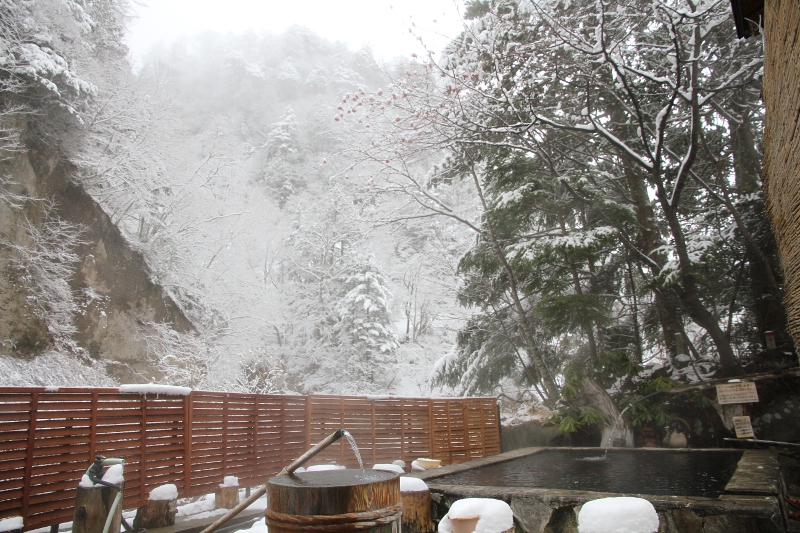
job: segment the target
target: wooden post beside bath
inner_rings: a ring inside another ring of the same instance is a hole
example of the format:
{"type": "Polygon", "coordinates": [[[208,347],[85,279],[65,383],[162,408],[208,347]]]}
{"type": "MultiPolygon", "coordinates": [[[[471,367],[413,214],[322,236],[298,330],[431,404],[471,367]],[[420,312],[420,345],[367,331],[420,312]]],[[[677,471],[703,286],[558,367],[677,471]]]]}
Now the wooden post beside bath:
{"type": "MultiPolygon", "coordinates": [[[[102,532],[108,515],[118,491],[112,488],[104,486],[86,487],[77,486],[72,531],[76,533],[93,533],[102,532]]],[[[109,531],[119,531],[121,526],[122,512],[122,505],[118,505],[115,512],[109,531]]]]}

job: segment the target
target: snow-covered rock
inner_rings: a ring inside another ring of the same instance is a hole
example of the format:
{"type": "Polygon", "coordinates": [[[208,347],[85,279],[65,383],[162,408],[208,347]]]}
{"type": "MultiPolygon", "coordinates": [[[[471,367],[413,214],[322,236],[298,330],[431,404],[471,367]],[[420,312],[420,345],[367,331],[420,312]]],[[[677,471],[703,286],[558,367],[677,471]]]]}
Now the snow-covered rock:
{"type": "Polygon", "coordinates": [[[578,515],[578,533],[656,533],[659,528],[659,520],[655,509],[651,503],[645,499],[632,497],[614,497],[590,501],[583,505],[578,515]]]}
{"type": "Polygon", "coordinates": [[[439,533],[453,533],[451,518],[463,518],[475,516],[480,517],[473,533],[501,533],[510,529],[513,525],[513,514],[509,505],[501,500],[482,498],[466,498],[454,502],[447,514],[439,523],[438,529],[439,533]]]}

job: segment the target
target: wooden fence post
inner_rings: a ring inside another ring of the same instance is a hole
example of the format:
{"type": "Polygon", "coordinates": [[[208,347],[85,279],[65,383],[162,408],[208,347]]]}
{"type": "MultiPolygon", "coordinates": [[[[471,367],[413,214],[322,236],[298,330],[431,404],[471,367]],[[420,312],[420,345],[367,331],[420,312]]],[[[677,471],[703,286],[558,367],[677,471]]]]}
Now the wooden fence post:
{"type": "Polygon", "coordinates": [[[193,414],[193,392],[190,393],[184,397],[184,430],[183,434],[184,440],[184,493],[188,494],[192,485],[192,436],[193,414]]]}
{"type": "MultiPolygon", "coordinates": [[[[253,432],[251,451],[252,465],[251,471],[254,477],[260,477],[259,466],[260,462],[258,458],[259,456],[258,452],[259,432],[259,407],[261,395],[255,393],[254,409],[253,432]]],[[[248,484],[248,490],[250,485],[248,484]]]]}
{"type": "Polygon", "coordinates": [[[31,408],[29,418],[27,448],[24,479],[22,506],[22,516],[27,518],[30,499],[30,488],[32,475],[33,457],[35,445],[36,422],[38,409],[39,392],[33,392],[31,396],[31,408]]]}
{"type": "Polygon", "coordinates": [[[87,464],[93,463],[97,454],[96,443],[97,421],[97,415],[99,400],[99,394],[96,390],[92,392],[91,411],[91,417],[89,431],[90,431],[89,438],[90,439],[89,456],[87,459],[87,464]]]}
{"type": "Polygon", "coordinates": [[[377,464],[377,456],[376,433],[376,408],[375,404],[376,400],[374,398],[370,400],[371,406],[371,438],[372,456],[372,460],[373,464],[377,464]]]}
{"type": "Polygon", "coordinates": [[[222,438],[222,463],[223,477],[227,475],[227,436],[229,427],[228,408],[228,393],[225,392],[223,402],[223,415],[222,438]]]}
{"type": "Polygon", "coordinates": [[[307,449],[311,447],[311,400],[312,396],[307,394],[306,398],[305,415],[305,444],[304,448],[307,449]]]}
{"type": "Polygon", "coordinates": [[[141,424],[140,447],[140,483],[139,485],[137,499],[140,500],[144,499],[144,494],[146,494],[146,459],[147,441],[146,437],[147,419],[147,397],[143,394],[141,397],[141,424]]]}
{"type": "Polygon", "coordinates": [[[429,420],[428,418],[429,436],[429,452],[428,457],[432,458],[436,458],[435,441],[435,432],[436,430],[434,422],[433,409],[433,400],[429,398],[428,400],[428,412],[429,420]]]}

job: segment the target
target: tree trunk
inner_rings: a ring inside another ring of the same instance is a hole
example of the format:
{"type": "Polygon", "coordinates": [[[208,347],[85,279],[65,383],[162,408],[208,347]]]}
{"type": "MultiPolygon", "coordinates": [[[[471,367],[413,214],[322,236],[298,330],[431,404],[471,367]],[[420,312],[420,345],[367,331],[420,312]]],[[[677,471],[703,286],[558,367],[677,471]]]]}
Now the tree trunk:
{"type": "Polygon", "coordinates": [[[582,391],[581,398],[582,402],[596,408],[606,415],[609,423],[603,424],[601,434],[601,446],[608,445],[630,447],[634,446],[633,430],[630,421],[624,417],[620,418],[621,412],[608,394],[597,382],[590,378],[584,378],[582,382],[582,391]],[[614,428],[617,419],[619,421],[614,428]]]}
{"type": "MultiPolygon", "coordinates": [[[[663,267],[667,260],[662,255],[655,252],[663,243],[659,229],[656,224],[654,211],[648,197],[643,177],[636,170],[635,165],[628,157],[623,157],[623,166],[629,192],[634,203],[635,214],[640,230],[642,252],[649,257],[657,264],[659,269],[663,267]]],[[[679,302],[670,291],[655,291],[654,296],[658,317],[662,332],[666,351],[672,360],[676,354],[673,342],[675,334],[680,332],[679,319],[680,321],[679,302]]],[[[658,276],[660,272],[650,269],[653,276],[658,276]]]]}
{"type": "MultiPolygon", "coordinates": [[[[75,501],[73,524],[72,529],[73,533],[101,533],[118,491],[104,486],[97,486],[89,488],[78,486],[75,501]]],[[[122,503],[120,503],[114,511],[114,516],[109,531],[116,532],[120,530],[122,515],[122,503]]]]}

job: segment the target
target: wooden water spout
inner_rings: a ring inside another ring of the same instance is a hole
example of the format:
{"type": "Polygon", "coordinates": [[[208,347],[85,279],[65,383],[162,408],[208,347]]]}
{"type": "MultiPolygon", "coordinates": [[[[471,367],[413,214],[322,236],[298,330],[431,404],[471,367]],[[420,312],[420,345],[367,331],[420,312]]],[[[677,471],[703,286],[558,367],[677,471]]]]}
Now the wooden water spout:
{"type": "MultiPolygon", "coordinates": [[[[331,444],[343,436],[345,431],[344,429],[339,429],[318,443],[289,465],[282,470],[279,476],[286,476],[291,474],[304,463],[319,453],[331,444]]],[[[211,533],[226,523],[232,518],[251,505],[267,492],[268,484],[256,491],[248,498],[205,529],[200,533],[211,533]]]]}

